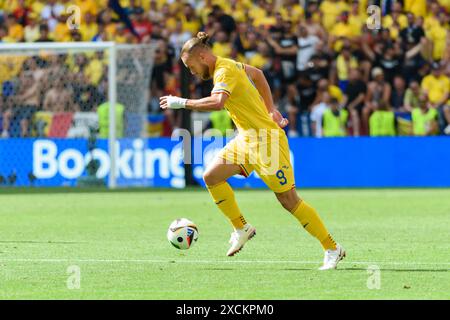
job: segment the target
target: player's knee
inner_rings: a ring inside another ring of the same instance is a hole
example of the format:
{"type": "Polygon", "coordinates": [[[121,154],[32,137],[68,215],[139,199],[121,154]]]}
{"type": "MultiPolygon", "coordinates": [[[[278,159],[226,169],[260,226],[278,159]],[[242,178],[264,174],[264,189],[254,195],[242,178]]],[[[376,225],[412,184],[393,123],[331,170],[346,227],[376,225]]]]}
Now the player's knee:
{"type": "Polygon", "coordinates": [[[300,200],[294,188],[292,190],[282,193],[280,193],[276,194],[277,198],[280,203],[286,210],[291,211],[292,211],[300,200]]]}
{"type": "Polygon", "coordinates": [[[213,171],[205,171],[203,175],[203,179],[206,185],[208,186],[212,186],[220,182],[221,181],[217,181],[217,178],[213,171]]]}

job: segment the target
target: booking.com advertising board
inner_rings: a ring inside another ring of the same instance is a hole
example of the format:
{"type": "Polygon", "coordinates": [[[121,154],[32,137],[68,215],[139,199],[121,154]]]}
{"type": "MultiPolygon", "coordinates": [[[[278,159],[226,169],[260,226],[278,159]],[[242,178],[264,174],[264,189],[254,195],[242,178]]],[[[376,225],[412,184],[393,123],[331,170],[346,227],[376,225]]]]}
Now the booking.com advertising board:
{"type": "MultiPolygon", "coordinates": [[[[290,139],[291,156],[297,187],[450,187],[450,138],[444,137],[423,138],[405,137],[395,138],[329,138],[325,139],[303,138],[290,139]]],[[[94,149],[90,150],[86,139],[2,139],[0,143],[0,187],[9,185],[20,186],[76,186],[80,178],[87,175],[86,166],[92,158],[98,160],[97,178],[107,181],[110,165],[107,140],[98,140],[94,149]]],[[[184,188],[183,150],[181,140],[173,141],[169,138],[153,138],[151,139],[120,139],[117,143],[117,155],[116,159],[117,185],[121,187],[135,186],[184,188]]],[[[223,145],[223,139],[214,139],[208,140],[194,140],[192,149],[193,167],[193,176],[202,185],[202,173],[223,145]]],[[[266,186],[254,172],[249,178],[237,176],[230,179],[230,184],[235,187],[258,188],[266,186]]]]}

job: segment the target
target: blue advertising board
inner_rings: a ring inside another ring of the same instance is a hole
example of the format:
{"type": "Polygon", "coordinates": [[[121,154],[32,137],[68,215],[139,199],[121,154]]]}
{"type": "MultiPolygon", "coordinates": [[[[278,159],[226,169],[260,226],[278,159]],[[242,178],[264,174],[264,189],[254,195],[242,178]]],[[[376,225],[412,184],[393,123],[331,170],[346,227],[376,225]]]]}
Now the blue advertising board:
{"type": "MultiPolygon", "coordinates": [[[[450,137],[428,137],[360,138],[329,138],[325,139],[305,138],[289,139],[292,163],[295,171],[296,186],[301,187],[450,187],[450,137]]],[[[89,151],[87,139],[1,139],[0,144],[0,185],[30,186],[32,179],[34,186],[76,186],[79,178],[87,176],[86,166],[92,158],[98,160],[99,166],[97,177],[107,182],[110,166],[107,140],[98,140],[94,149],[89,151]]],[[[136,186],[184,188],[183,150],[181,141],[171,141],[168,137],[154,139],[120,139],[117,143],[117,180],[119,187],[136,186]]],[[[194,178],[203,186],[202,175],[205,169],[226,142],[221,139],[207,140],[194,139],[192,153],[194,178]]],[[[240,176],[232,177],[229,182],[233,187],[265,188],[264,182],[253,172],[249,179],[240,176]]]]}

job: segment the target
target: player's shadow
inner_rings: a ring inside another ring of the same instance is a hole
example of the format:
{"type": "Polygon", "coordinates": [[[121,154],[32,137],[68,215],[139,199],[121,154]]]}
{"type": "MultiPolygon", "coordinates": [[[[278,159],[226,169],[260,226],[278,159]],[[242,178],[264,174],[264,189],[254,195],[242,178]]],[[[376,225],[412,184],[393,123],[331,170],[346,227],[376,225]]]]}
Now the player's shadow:
{"type": "MultiPolygon", "coordinates": [[[[381,268],[378,270],[382,271],[391,272],[450,272],[450,269],[446,268],[442,269],[442,268],[438,269],[434,269],[412,268],[405,269],[387,268],[381,268]]],[[[357,267],[340,267],[337,269],[333,271],[365,271],[369,270],[367,268],[357,267]]],[[[318,269],[314,268],[283,268],[279,270],[288,271],[314,271],[318,269]]]]}
{"type": "MultiPolygon", "coordinates": [[[[227,268],[220,267],[216,268],[205,268],[202,270],[219,271],[230,271],[241,270],[243,269],[238,267],[232,268],[227,268]]],[[[284,269],[279,269],[277,270],[288,271],[310,271],[314,269],[309,268],[300,268],[290,269],[282,268],[284,269]]],[[[252,267],[251,270],[269,270],[266,268],[264,268],[252,267]]],[[[269,269],[271,270],[273,270],[274,269],[269,269]]]]}
{"type": "MultiPolygon", "coordinates": [[[[401,268],[403,269],[397,268],[382,268],[378,269],[381,271],[394,272],[450,272],[450,269],[446,268],[442,269],[442,268],[437,269],[433,269],[413,268],[406,268],[408,269],[401,268]]],[[[337,271],[365,271],[369,270],[366,268],[356,267],[352,267],[344,268],[346,267],[342,268],[338,268],[337,271]]]]}
{"type": "MultiPolygon", "coordinates": [[[[412,268],[405,269],[393,268],[381,268],[378,270],[388,272],[450,272],[450,269],[446,268],[434,269],[412,268]]],[[[219,271],[234,271],[240,269],[239,267],[209,267],[202,270],[219,271]]],[[[340,267],[334,271],[367,271],[367,268],[357,267],[340,267]]],[[[282,271],[316,271],[316,268],[275,268],[282,271]]],[[[257,268],[252,268],[252,270],[259,269],[263,270],[267,270],[267,268],[259,268],[255,267],[257,268]]]]}

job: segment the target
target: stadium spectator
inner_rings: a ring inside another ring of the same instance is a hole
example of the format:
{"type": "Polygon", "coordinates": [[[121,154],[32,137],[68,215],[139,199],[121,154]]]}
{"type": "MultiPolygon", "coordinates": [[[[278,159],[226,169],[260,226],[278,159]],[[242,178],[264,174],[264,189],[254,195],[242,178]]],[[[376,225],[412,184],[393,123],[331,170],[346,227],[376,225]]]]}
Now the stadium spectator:
{"type": "Polygon", "coordinates": [[[385,102],[381,102],[376,111],[372,113],[369,120],[370,126],[370,136],[374,137],[379,136],[395,136],[395,117],[394,112],[390,110],[389,106],[385,102]]]}
{"type": "Polygon", "coordinates": [[[439,14],[441,10],[441,8],[438,2],[434,1],[429,4],[429,11],[428,15],[424,18],[424,28],[427,35],[428,37],[430,31],[439,24],[439,14]]]}
{"type": "Polygon", "coordinates": [[[436,135],[438,131],[438,115],[437,110],[430,105],[427,94],[421,94],[419,100],[419,108],[414,108],[412,111],[412,116],[413,134],[417,136],[423,136],[436,135]]]}
{"type": "Polygon", "coordinates": [[[421,41],[423,40],[425,36],[425,32],[422,26],[418,23],[419,21],[412,13],[408,13],[407,16],[407,26],[401,29],[400,34],[401,39],[405,43],[416,45],[421,41]]]}
{"type": "MultiPolygon", "coordinates": [[[[98,115],[99,135],[100,138],[108,138],[109,134],[109,112],[110,106],[109,102],[105,102],[95,107],[98,115]]],[[[125,106],[120,103],[116,103],[116,109],[115,107],[116,114],[115,119],[116,117],[116,137],[123,137],[124,133],[124,120],[125,106]]]]}
{"type": "Polygon", "coordinates": [[[73,21],[72,27],[68,28],[67,24],[67,20],[69,16],[69,14],[63,13],[62,14],[58,16],[58,21],[53,31],[53,32],[50,33],[50,37],[55,41],[60,42],[67,42],[71,40],[71,31],[77,28],[82,27],[84,30],[84,26],[78,26],[76,25],[76,21],[73,21]]]}
{"type": "Polygon", "coordinates": [[[412,81],[409,86],[405,93],[403,105],[404,107],[404,111],[409,112],[410,112],[415,108],[419,108],[420,104],[419,99],[421,94],[420,83],[416,81],[412,81]]]}
{"type": "Polygon", "coordinates": [[[7,137],[9,135],[10,129],[14,122],[19,124],[20,130],[14,130],[15,132],[12,136],[19,137],[28,137],[31,133],[31,121],[34,114],[37,111],[40,104],[41,95],[40,86],[40,81],[36,81],[32,70],[24,70],[19,77],[19,88],[17,94],[14,98],[14,107],[6,111],[3,115],[3,137],[7,137]]]}
{"type": "Polygon", "coordinates": [[[322,137],[323,135],[323,130],[322,126],[323,122],[323,115],[325,111],[331,107],[331,97],[329,93],[325,92],[322,96],[322,101],[318,104],[312,107],[310,118],[311,122],[311,128],[312,136],[317,137],[322,137]]]}
{"type": "Polygon", "coordinates": [[[64,5],[60,3],[56,0],[47,0],[45,5],[42,9],[41,14],[41,19],[47,23],[49,30],[49,31],[53,31],[57,25],[59,16],[65,11],[64,5]]]}
{"type": "Polygon", "coordinates": [[[248,22],[242,22],[237,25],[237,33],[233,40],[232,47],[232,52],[231,56],[239,61],[244,61],[250,58],[255,52],[258,42],[258,38],[256,32],[250,28],[248,22]]]}
{"type": "MultiPolygon", "coordinates": [[[[406,51],[404,56],[402,72],[401,74],[407,83],[409,83],[414,80],[420,81],[423,75],[417,71],[427,64],[425,57],[428,44],[427,40],[422,39],[417,45],[413,42],[408,42],[403,45],[406,51]]],[[[409,40],[414,40],[410,38],[409,40]]]]}
{"type": "Polygon", "coordinates": [[[14,41],[15,42],[21,42],[24,36],[24,31],[23,26],[19,23],[17,18],[12,14],[8,14],[6,20],[5,24],[8,29],[8,37],[14,41]]]}
{"type": "Polygon", "coordinates": [[[324,0],[319,6],[322,24],[327,31],[330,32],[334,26],[337,19],[340,14],[345,11],[349,11],[349,6],[345,1],[339,0],[324,0]]]}
{"type": "Polygon", "coordinates": [[[362,34],[363,27],[365,24],[367,19],[364,14],[361,13],[360,6],[360,1],[356,0],[353,0],[351,5],[350,14],[349,12],[348,22],[352,30],[353,35],[356,37],[360,37],[362,34]]]}
{"type": "Polygon", "coordinates": [[[36,14],[32,12],[32,13],[28,14],[27,18],[28,24],[25,26],[24,31],[24,40],[27,42],[34,42],[39,38],[40,34],[38,19],[36,14]]]}
{"type": "Polygon", "coordinates": [[[30,22],[29,18],[32,11],[31,7],[26,2],[26,0],[17,0],[17,4],[16,8],[12,12],[15,17],[20,25],[25,26],[30,22]]]}
{"type": "Polygon", "coordinates": [[[269,84],[273,83],[271,74],[272,60],[270,53],[270,48],[266,42],[259,42],[257,45],[256,51],[251,54],[246,56],[248,57],[246,60],[249,64],[262,70],[267,76],[269,84]]]}
{"type": "Polygon", "coordinates": [[[95,16],[90,13],[91,12],[86,12],[84,15],[83,24],[82,22],[81,27],[79,31],[81,34],[83,42],[84,41],[92,41],[94,37],[98,34],[98,23],[96,23],[96,21],[95,16]]]}
{"type": "Polygon", "coordinates": [[[196,17],[194,9],[190,3],[185,3],[183,9],[183,13],[181,16],[182,30],[185,32],[190,33],[191,36],[195,35],[200,29],[201,25],[199,19],[196,17]]]}
{"type": "Polygon", "coordinates": [[[111,9],[108,8],[101,11],[98,16],[99,22],[99,29],[102,25],[102,28],[104,28],[106,34],[104,37],[109,40],[113,40],[116,33],[116,28],[117,30],[116,24],[113,22],[111,9]]]}
{"type": "Polygon", "coordinates": [[[368,84],[368,88],[365,101],[365,105],[363,109],[362,116],[362,124],[363,134],[367,134],[368,130],[369,122],[369,118],[372,112],[376,111],[378,107],[381,103],[388,105],[390,101],[392,89],[391,85],[385,81],[384,77],[384,73],[382,69],[377,67],[372,70],[372,76],[373,80],[368,84]]]}
{"type": "Polygon", "coordinates": [[[134,28],[137,33],[142,41],[146,41],[150,36],[152,32],[152,25],[150,21],[146,17],[144,9],[141,7],[134,7],[132,11],[131,12],[131,18],[133,25],[134,28]]]}
{"type": "Polygon", "coordinates": [[[426,16],[427,10],[427,1],[425,0],[406,0],[404,1],[405,5],[405,11],[409,12],[413,15],[415,16],[424,18],[426,16]]]}
{"type": "Polygon", "coordinates": [[[8,35],[8,27],[5,25],[0,25],[0,43],[5,43],[14,42],[14,39],[10,38],[8,35]]]}
{"type": "MultiPolygon", "coordinates": [[[[82,16],[80,29],[71,31],[66,24],[69,15],[65,10],[72,2],[65,0],[34,1],[16,0],[11,2],[0,2],[3,20],[0,24],[0,43],[12,42],[85,41],[114,41],[121,43],[155,42],[162,53],[156,53],[155,66],[149,90],[153,96],[180,91],[180,84],[189,83],[183,90],[196,97],[209,92],[211,82],[177,81],[179,47],[191,36],[202,29],[211,35],[215,53],[263,69],[272,90],[275,104],[283,111],[288,111],[290,122],[289,131],[291,136],[306,135],[309,131],[309,115],[330,93],[349,114],[348,132],[354,135],[368,134],[372,131],[369,124],[373,112],[381,111],[380,106],[392,109],[396,115],[410,112],[417,107],[421,87],[428,96],[430,107],[437,109],[440,133],[450,134],[450,105],[449,96],[450,58],[449,0],[362,1],[350,0],[307,0],[303,6],[296,0],[271,1],[231,0],[178,1],[158,0],[145,1],[135,0],[124,1],[124,11],[117,7],[117,1],[77,0],[72,3],[80,7],[82,16]],[[382,5],[382,30],[369,29],[366,25],[368,4],[382,5]],[[133,35],[135,31],[140,35],[140,40],[133,35]],[[131,19],[126,20],[125,11],[131,19]],[[107,2],[112,8],[105,8],[107,2]]],[[[54,81],[63,69],[69,80],[76,79],[73,84],[73,110],[92,110],[104,93],[106,65],[93,55],[82,59],[73,55],[62,60],[48,56],[43,58],[35,72],[44,72],[43,82],[54,81]]],[[[13,60],[18,62],[28,60],[17,56],[13,58],[1,57],[0,80],[9,97],[2,97],[3,111],[20,108],[16,100],[21,67],[10,67],[13,60]]],[[[39,106],[43,108],[45,98],[54,88],[52,82],[41,86],[41,100],[39,106]]],[[[170,120],[173,126],[179,122],[170,120]]]]}
{"type": "Polygon", "coordinates": [[[233,17],[225,13],[223,9],[220,5],[214,5],[212,11],[212,13],[216,20],[220,23],[221,27],[221,31],[222,30],[228,34],[228,36],[232,36],[231,35],[236,29],[236,23],[233,17]]]}
{"type": "Polygon", "coordinates": [[[300,24],[298,30],[298,37],[297,41],[298,45],[297,58],[297,68],[298,72],[304,72],[308,68],[308,64],[311,58],[316,52],[318,43],[321,41],[316,35],[310,34],[308,29],[305,24],[300,24]]]}
{"type": "Polygon", "coordinates": [[[341,90],[336,85],[330,84],[330,82],[326,79],[320,79],[317,84],[316,95],[314,100],[315,101],[311,104],[314,105],[323,101],[323,97],[322,97],[324,93],[328,93],[332,96],[331,97],[337,99],[338,103],[342,103],[344,99],[344,96],[341,90]]]}
{"type": "Polygon", "coordinates": [[[333,26],[329,34],[329,43],[328,43],[330,50],[334,50],[336,52],[341,52],[345,40],[354,40],[356,34],[353,28],[349,23],[349,12],[345,11],[341,13],[341,14],[337,23],[333,25],[333,26]]]}
{"type": "Polygon", "coordinates": [[[421,84],[421,87],[425,94],[427,94],[431,108],[438,110],[442,114],[443,118],[441,121],[447,125],[445,129],[449,133],[450,117],[450,111],[448,106],[448,102],[450,95],[450,78],[443,73],[443,68],[437,63],[432,64],[432,73],[424,78],[421,84]]]}
{"type": "Polygon", "coordinates": [[[70,31],[70,36],[69,41],[76,42],[81,42],[83,41],[82,37],[83,37],[80,31],[75,29],[70,31]]]}
{"type": "Polygon", "coordinates": [[[383,22],[382,24],[385,29],[389,30],[390,35],[393,40],[397,39],[400,33],[400,30],[406,28],[408,25],[408,20],[406,16],[403,12],[402,4],[399,2],[393,2],[391,8],[391,12],[383,18],[383,22]]]}
{"type": "Polygon", "coordinates": [[[347,86],[345,91],[343,104],[346,108],[349,113],[351,121],[351,126],[354,136],[360,136],[360,127],[362,111],[364,106],[365,98],[367,87],[365,83],[362,79],[361,73],[358,69],[354,68],[349,71],[349,82],[347,86]]]}
{"type": "Polygon", "coordinates": [[[395,76],[394,79],[392,89],[391,97],[390,101],[390,105],[395,112],[401,112],[405,111],[404,106],[404,99],[406,90],[406,86],[405,81],[401,76],[395,76]]]}
{"type": "Polygon", "coordinates": [[[39,38],[34,42],[52,42],[53,40],[52,38],[51,40],[49,33],[49,29],[48,25],[44,23],[45,24],[40,24],[39,29],[39,38]]]}
{"type": "Polygon", "coordinates": [[[336,60],[336,64],[338,83],[339,88],[345,92],[349,82],[349,70],[358,68],[358,63],[356,58],[352,55],[351,48],[347,45],[342,48],[341,53],[337,56],[336,60]]]}
{"type": "Polygon", "coordinates": [[[325,30],[319,21],[321,19],[317,19],[315,15],[317,14],[317,3],[315,2],[310,2],[307,10],[305,13],[305,20],[304,25],[307,30],[308,34],[313,35],[317,37],[323,41],[325,41],[327,35],[325,30]]]}
{"type": "MultiPolygon", "coordinates": [[[[275,25],[271,27],[269,32],[262,34],[275,53],[274,60],[278,80],[282,88],[275,95],[277,100],[281,95],[287,95],[287,108],[290,115],[290,119],[294,121],[299,108],[299,94],[296,86],[297,76],[297,54],[299,49],[297,37],[284,25],[281,14],[278,12],[275,16],[277,21],[275,25]]],[[[296,124],[295,121],[290,127],[289,135],[294,137],[298,135],[297,131],[294,129],[296,124]]]]}
{"type": "Polygon", "coordinates": [[[323,137],[343,137],[347,135],[346,125],[348,118],[348,114],[347,110],[339,108],[339,101],[335,98],[331,98],[330,107],[325,110],[323,114],[323,137]]]}
{"type": "Polygon", "coordinates": [[[232,51],[232,47],[230,42],[228,40],[228,36],[226,32],[221,30],[220,30],[215,33],[213,41],[214,41],[213,45],[212,46],[212,51],[214,55],[219,56],[226,58],[231,58],[232,51]]]}
{"type": "Polygon", "coordinates": [[[429,37],[431,40],[433,45],[432,58],[436,61],[441,60],[444,56],[445,51],[446,47],[447,36],[449,32],[449,26],[448,17],[446,13],[443,11],[438,14],[438,23],[433,27],[429,30],[429,37]]]}
{"type": "Polygon", "coordinates": [[[82,53],[75,54],[75,59],[74,64],[71,70],[73,75],[71,79],[71,84],[73,88],[73,91],[78,93],[74,95],[74,108],[83,112],[92,111],[93,109],[102,99],[100,92],[99,93],[98,88],[91,83],[92,79],[90,76],[90,72],[88,67],[90,62],[86,55],[82,53]]]}
{"type": "Polygon", "coordinates": [[[98,6],[97,1],[87,0],[75,0],[75,5],[77,5],[80,9],[82,15],[89,13],[93,15],[97,15],[98,11],[98,6]]]}
{"type": "Polygon", "coordinates": [[[157,23],[158,23],[164,19],[164,17],[163,13],[159,10],[157,1],[153,0],[151,0],[149,3],[148,16],[149,19],[152,24],[157,23]]]}
{"type": "Polygon", "coordinates": [[[188,31],[183,31],[183,22],[181,21],[177,21],[175,29],[170,35],[168,40],[170,45],[173,47],[176,55],[177,60],[178,59],[182,47],[184,43],[192,37],[191,33],[188,31]]]}
{"type": "Polygon", "coordinates": [[[205,135],[214,136],[226,136],[228,130],[233,130],[233,124],[231,119],[227,112],[224,108],[223,110],[211,112],[209,116],[209,123],[206,128],[205,135]],[[212,129],[214,130],[207,130],[212,129]]]}
{"type": "Polygon", "coordinates": [[[49,79],[49,82],[52,84],[50,89],[45,93],[43,104],[43,111],[55,112],[71,112],[75,111],[73,104],[73,93],[69,88],[65,79],[64,74],[58,74],[49,79]]]}

